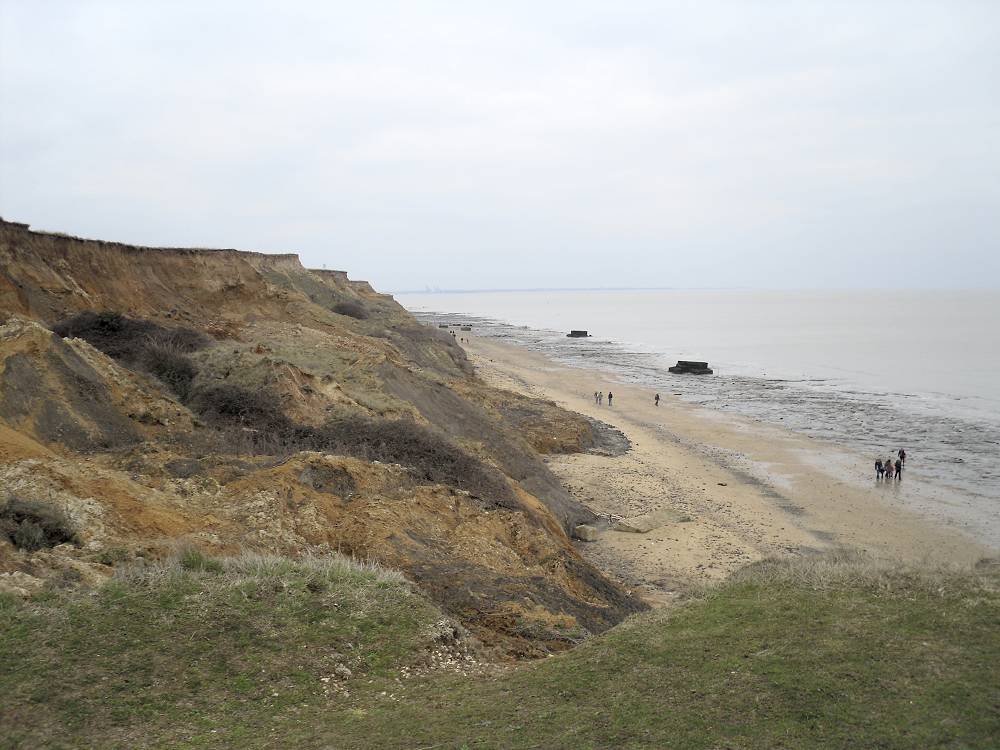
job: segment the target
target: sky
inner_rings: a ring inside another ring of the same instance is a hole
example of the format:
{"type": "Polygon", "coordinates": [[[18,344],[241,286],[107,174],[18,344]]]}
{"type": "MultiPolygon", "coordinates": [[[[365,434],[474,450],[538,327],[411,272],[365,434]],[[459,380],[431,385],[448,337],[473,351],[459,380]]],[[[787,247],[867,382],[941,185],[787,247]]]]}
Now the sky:
{"type": "Polygon", "coordinates": [[[249,2],[0,0],[0,216],[42,229],[144,245],[214,247],[299,253],[306,266],[345,270],[383,290],[573,287],[925,288],[1000,288],[1000,3],[995,0],[759,1],[478,2],[249,2]]]}

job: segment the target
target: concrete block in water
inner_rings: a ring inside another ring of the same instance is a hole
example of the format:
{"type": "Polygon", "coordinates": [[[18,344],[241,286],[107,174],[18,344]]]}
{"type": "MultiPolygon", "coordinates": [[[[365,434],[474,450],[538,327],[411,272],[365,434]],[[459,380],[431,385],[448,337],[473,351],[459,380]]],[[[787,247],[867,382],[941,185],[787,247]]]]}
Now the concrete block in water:
{"type": "Polygon", "coordinates": [[[571,330],[567,335],[567,337],[589,337],[589,334],[587,330],[571,330]]]}
{"type": "Polygon", "coordinates": [[[713,370],[709,368],[707,362],[679,360],[676,365],[668,368],[669,372],[677,374],[713,374],[713,370]]]}

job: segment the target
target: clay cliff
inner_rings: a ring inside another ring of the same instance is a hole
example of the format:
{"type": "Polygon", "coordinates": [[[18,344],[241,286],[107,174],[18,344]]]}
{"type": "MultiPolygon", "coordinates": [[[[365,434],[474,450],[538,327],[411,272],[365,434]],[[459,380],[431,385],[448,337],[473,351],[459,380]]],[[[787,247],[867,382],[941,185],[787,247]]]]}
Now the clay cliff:
{"type": "Polygon", "coordinates": [[[25,225],[0,221],[0,587],[28,594],[46,581],[85,586],[110,574],[116,564],[154,559],[187,544],[222,553],[248,549],[289,554],[337,550],[399,568],[486,642],[514,654],[540,654],[604,629],[644,606],[584,561],[566,534],[573,525],[592,518],[547,469],[540,451],[587,451],[595,441],[591,423],[554,405],[489,387],[477,378],[453,335],[418,323],[397,302],[339,271],[307,270],[295,256],[226,250],[147,248],[32,231],[25,225]]]}

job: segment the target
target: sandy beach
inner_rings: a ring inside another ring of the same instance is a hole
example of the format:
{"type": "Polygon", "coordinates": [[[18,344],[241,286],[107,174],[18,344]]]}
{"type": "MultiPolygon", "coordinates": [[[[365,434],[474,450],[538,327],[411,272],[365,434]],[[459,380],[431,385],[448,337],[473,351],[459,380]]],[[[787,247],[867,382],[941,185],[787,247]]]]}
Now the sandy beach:
{"type": "Polygon", "coordinates": [[[490,384],[553,401],[564,407],[610,424],[627,435],[633,447],[624,455],[615,457],[587,454],[548,457],[548,464],[575,496],[602,517],[598,541],[577,544],[585,557],[655,603],[669,601],[688,585],[722,578],[744,565],[767,556],[809,554],[839,546],[860,548],[884,558],[968,565],[997,553],[957,526],[916,511],[929,491],[914,481],[875,483],[866,458],[847,455],[822,442],[736,416],[694,407],[664,392],[657,408],[650,389],[611,381],[605,372],[565,366],[523,348],[469,336],[464,344],[480,375],[490,384]],[[593,391],[614,392],[614,407],[594,403],[593,391]]]}

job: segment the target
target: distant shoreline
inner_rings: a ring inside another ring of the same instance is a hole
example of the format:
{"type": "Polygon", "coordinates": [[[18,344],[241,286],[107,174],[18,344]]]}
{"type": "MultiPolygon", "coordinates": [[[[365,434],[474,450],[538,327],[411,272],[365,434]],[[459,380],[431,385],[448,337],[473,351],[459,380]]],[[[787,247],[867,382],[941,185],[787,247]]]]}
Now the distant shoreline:
{"type": "Polygon", "coordinates": [[[730,291],[739,292],[833,293],[909,292],[972,293],[1000,293],[1000,287],[993,286],[971,287],[882,287],[878,286],[852,287],[797,287],[713,286],[607,286],[585,287],[546,287],[523,287],[420,289],[387,289],[386,293],[393,295],[430,295],[551,292],[610,292],[633,291],[724,292],[730,291]]]}

